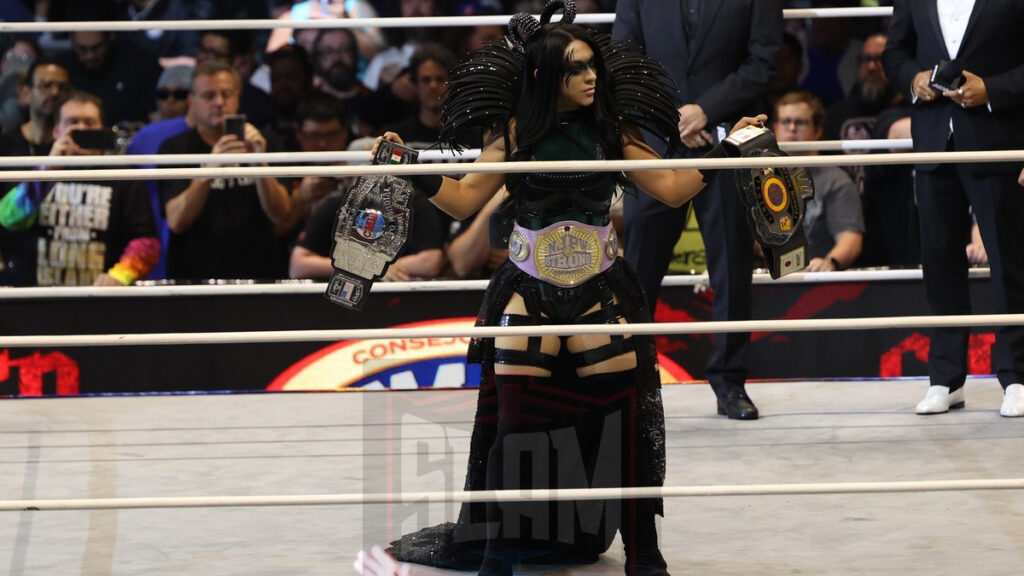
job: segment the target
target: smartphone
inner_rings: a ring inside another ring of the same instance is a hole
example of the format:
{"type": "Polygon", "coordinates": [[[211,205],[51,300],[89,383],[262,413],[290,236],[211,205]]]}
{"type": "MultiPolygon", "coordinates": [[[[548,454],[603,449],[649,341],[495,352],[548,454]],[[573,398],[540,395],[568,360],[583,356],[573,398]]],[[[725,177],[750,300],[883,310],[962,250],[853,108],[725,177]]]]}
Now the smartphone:
{"type": "Polygon", "coordinates": [[[117,147],[117,139],[113,129],[100,129],[98,130],[73,130],[71,133],[71,139],[77,146],[83,149],[104,150],[111,150],[117,147]]]}
{"type": "Polygon", "coordinates": [[[962,65],[957,62],[950,63],[944,60],[933,68],[932,74],[930,78],[929,85],[932,89],[941,92],[957,90],[963,83],[965,79],[962,73],[962,65]]]}
{"type": "Polygon", "coordinates": [[[234,134],[240,141],[244,141],[246,118],[245,114],[238,114],[234,115],[226,115],[224,119],[224,134],[234,134]]]}

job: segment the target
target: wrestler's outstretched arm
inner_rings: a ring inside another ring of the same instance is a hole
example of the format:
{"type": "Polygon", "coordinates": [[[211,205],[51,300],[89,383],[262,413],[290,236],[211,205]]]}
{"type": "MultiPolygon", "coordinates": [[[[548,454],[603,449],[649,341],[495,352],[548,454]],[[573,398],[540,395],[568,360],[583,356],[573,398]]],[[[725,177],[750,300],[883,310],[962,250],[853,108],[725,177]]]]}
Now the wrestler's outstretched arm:
{"type": "MultiPolygon", "coordinates": [[[[479,211],[505,183],[505,173],[471,173],[458,180],[442,176],[415,176],[411,179],[417,190],[428,196],[432,203],[457,220],[464,220],[479,211]]],[[[483,148],[481,154],[474,162],[502,162],[506,160],[504,138],[492,138],[483,148]]],[[[395,132],[386,132],[377,141],[384,139],[402,144],[402,138],[395,132]]],[[[375,156],[378,144],[376,142],[371,153],[375,156]]]]}
{"type": "MultiPolygon", "coordinates": [[[[625,173],[638,187],[653,197],[671,206],[678,207],[691,199],[705,187],[706,181],[704,176],[700,171],[691,169],[632,171],[625,173]]],[[[623,156],[625,160],[648,160],[661,158],[644,140],[639,130],[634,125],[622,124],[623,156]]],[[[766,114],[755,117],[744,117],[735,125],[730,133],[751,125],[763,125],[767,120],[766,114]]]]}

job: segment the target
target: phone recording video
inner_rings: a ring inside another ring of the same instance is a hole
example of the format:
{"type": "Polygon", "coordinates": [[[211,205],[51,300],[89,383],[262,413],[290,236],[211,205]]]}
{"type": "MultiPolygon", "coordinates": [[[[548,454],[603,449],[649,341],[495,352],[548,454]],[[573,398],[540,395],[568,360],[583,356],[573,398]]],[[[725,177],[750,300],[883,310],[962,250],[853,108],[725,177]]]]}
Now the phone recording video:
{"type": "Polygon", "coordinates": [[[112,129],[99,129],[97,130],[75,130],[71,131],[71,139],[79,148],[95,150],[112,150],[117,147],[117,141],[116,135],[112,129]]]}
{"type": "Polygon", "coordinates": [[[240,141],[244,141],[246,118],[245,114],[238,114],[234,115],[227,115],[224,119],[224,134],[234,134],[240,141]]]}

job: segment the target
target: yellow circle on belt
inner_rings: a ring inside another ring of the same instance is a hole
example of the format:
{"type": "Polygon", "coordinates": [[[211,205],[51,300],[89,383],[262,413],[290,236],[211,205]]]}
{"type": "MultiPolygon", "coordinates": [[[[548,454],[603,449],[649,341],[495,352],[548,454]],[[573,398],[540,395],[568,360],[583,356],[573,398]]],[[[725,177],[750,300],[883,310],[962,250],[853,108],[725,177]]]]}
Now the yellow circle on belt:
{"type": "Polygon", "coordinates": [[[782,212],[788,205],[788,191],[782,180],[776,177],[766,178],[762,186],[762,194],[766,205],[774,212],[782,212]]]}

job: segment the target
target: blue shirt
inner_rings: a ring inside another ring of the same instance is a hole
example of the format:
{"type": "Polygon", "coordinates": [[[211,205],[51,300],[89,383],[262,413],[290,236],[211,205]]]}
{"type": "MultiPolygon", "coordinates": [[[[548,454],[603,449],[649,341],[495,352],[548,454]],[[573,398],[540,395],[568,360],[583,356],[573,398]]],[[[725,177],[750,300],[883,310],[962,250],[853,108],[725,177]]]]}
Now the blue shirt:
{"type": "MultiPolygon", "coordinates": [[[[190,129],[182,116],[149,124],[139,130],[134,136],[126,150],[126,154],[139,155],[157,154],[162,143],[167,139],[182,133],[190,129]]],[[[151,280],[166,279],[166,272],[167,248],[169,240],[169,231],[160,198],[159,190],[155,181],[149,180],[145,182],[157,232],[157,236],[161,244],[159,261],[147,278],[151,280]]],[[[152,168],[154,165],[142,165],[141,168],[152,168]]]]}

